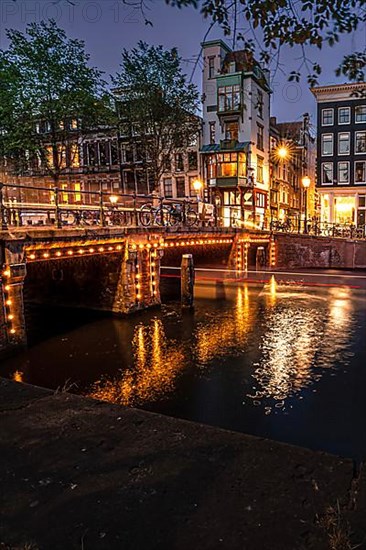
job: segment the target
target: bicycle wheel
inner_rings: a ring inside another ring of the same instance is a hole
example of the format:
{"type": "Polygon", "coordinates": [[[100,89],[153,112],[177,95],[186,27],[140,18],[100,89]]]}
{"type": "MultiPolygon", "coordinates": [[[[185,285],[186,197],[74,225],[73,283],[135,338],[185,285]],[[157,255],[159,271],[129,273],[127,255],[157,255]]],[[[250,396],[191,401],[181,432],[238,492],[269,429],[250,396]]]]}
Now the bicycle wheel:
{"type": "Polygon", "coordinates": [[[189,228],[190,227],[196,224],[198,219],[198,216],[195,210],[189,208],[186,212],[186,224],[189,228]]]}
{"type": "Polygon", "coordinates": [[[152,214],[152,205],[150,204],[145,204],[140,208],[139,215],[139,219],[142,226],[147,227],[147,226],[151,225],[153,217],[152,214]]]}
{"type": "Polygon", "coordinates": [[[156,211],[154,217],[154,223],[159,226],[164,227],[171,225],[171,222],[170,209],[164,206],[162,208],[158,207],[156,211]]]}

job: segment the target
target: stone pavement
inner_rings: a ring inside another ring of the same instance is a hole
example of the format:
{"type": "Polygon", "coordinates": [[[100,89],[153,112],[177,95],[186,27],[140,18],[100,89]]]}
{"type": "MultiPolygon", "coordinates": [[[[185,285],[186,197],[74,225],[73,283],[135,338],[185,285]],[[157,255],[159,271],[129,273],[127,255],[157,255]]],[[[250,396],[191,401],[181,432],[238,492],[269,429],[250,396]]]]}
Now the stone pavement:
{"type": "Polygon", "coordinates": [[[366,478],[364,472],[356,472],[352,461],[253,437],[62,393],[57,393],[0,379],[0,549],[79,550],[208,550],[283,550],[322,549],[345,550],[359,543],[358,548],[366,548],[366,478]]]}

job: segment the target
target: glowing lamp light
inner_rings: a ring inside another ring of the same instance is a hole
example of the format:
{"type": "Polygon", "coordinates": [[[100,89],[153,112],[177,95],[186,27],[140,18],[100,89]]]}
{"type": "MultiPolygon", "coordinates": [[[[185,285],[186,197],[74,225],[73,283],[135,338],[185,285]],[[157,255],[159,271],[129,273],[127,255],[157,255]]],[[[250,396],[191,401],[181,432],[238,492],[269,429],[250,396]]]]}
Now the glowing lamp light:
{"type": "Polygon", "coordinates": [[[15,332],[16,332],[14,328],[13,327],[10,331],[11,334],[15,334],[15,332]]]}
{"type": "Polygon", "coordinates": [[[35,254],[30,254],[29,258],[30,256],[30,259],[34,260],[36,258],[35,254]]]}
{"type": "Polygon", "coordinates": [[[283,159],[287,158],[287,157],[289,153],[288,148],[284,146],[282,146],[277,150],[277,154],[279,158],[283,159]]]}
{"type": "Polygon", "coordinates": [[[11,285],[6,285],[5,287],[5,291],[9,291],[11,287],[9,286],[11,285]]]}
{"type": "Polygon", "coordinates": [[[71,250],[70,249],[67,253],[69,254],[67,255],[71,255],[69,256],[73,255],[73,251],[71,250]]]}
{"type": "Polygon", "coordinates": [[[308,188],[310,186],[311,182],[310,177],[308,176],[304,176],[301,181],[302,181],[302,184],[304,188],[308,188]]]}
{"type": "Polygon", "coordinates": [[[3,272],[3,276],[6,277],[10,277],[11,273],[10,270],[6,270],[3,272]]]}
{"type": "Polygon", "coordinates": [[[12,303],[13,302],[9,299],[7,300],[6,300],[5,304],[6,302],[6,305],[10,306],[12,303]]]}
{"type": "Polygon", "coordinates": [[[109,200],[112,205],[116,205],[118,201],[118,196],[114,195],[110,195],[112,196],[109,196],[109,200]]]}
{"type": "Polygon", "coordinates": [[[8,320],[13,320],[14,319],[14,315],[12,314],[10,314],[7,316],[8,320]]]}
{"type": "Polygon", "coordinates": [[[199,193],[203,186],[202,182],[198,179],[197,179],[193,181],[192,185],[194,190],[198,193],[199,193]]]}
{"type": "Polygon", "coordinates": [[[56,256],[60,257],[62,255],[61,251],[57,251],[56,254],[56,256]]]}

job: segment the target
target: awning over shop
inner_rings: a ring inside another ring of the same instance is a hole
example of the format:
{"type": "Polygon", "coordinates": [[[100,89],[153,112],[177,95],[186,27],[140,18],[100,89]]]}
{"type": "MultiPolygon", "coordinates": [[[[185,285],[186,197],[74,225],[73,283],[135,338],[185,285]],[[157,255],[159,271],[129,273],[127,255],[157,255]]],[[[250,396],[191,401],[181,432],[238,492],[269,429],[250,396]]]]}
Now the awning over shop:
{"type": "Polygon", "coordinates": [[[200,152],[203,153],[221,153],[239,151],[244,151],[248,150],[250,143],[251,142],[237,142],[234,146],[229,148],[225,147],[222,147],[221,144],[215,144],[205,145],[201,148],[200,152]]]}

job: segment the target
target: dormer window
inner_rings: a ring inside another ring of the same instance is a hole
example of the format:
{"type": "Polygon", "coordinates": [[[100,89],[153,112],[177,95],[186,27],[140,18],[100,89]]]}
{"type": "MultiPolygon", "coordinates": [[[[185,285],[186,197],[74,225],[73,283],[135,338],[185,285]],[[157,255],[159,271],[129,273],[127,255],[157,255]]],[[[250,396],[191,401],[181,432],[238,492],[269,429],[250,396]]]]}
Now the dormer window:
{"type": "Polygon", "coordinates": [[[228,72],[231,73],[235,73],[236,71],[236,64],[235,62],[231,62],[230,61],[229,66],[228,72]]]}

